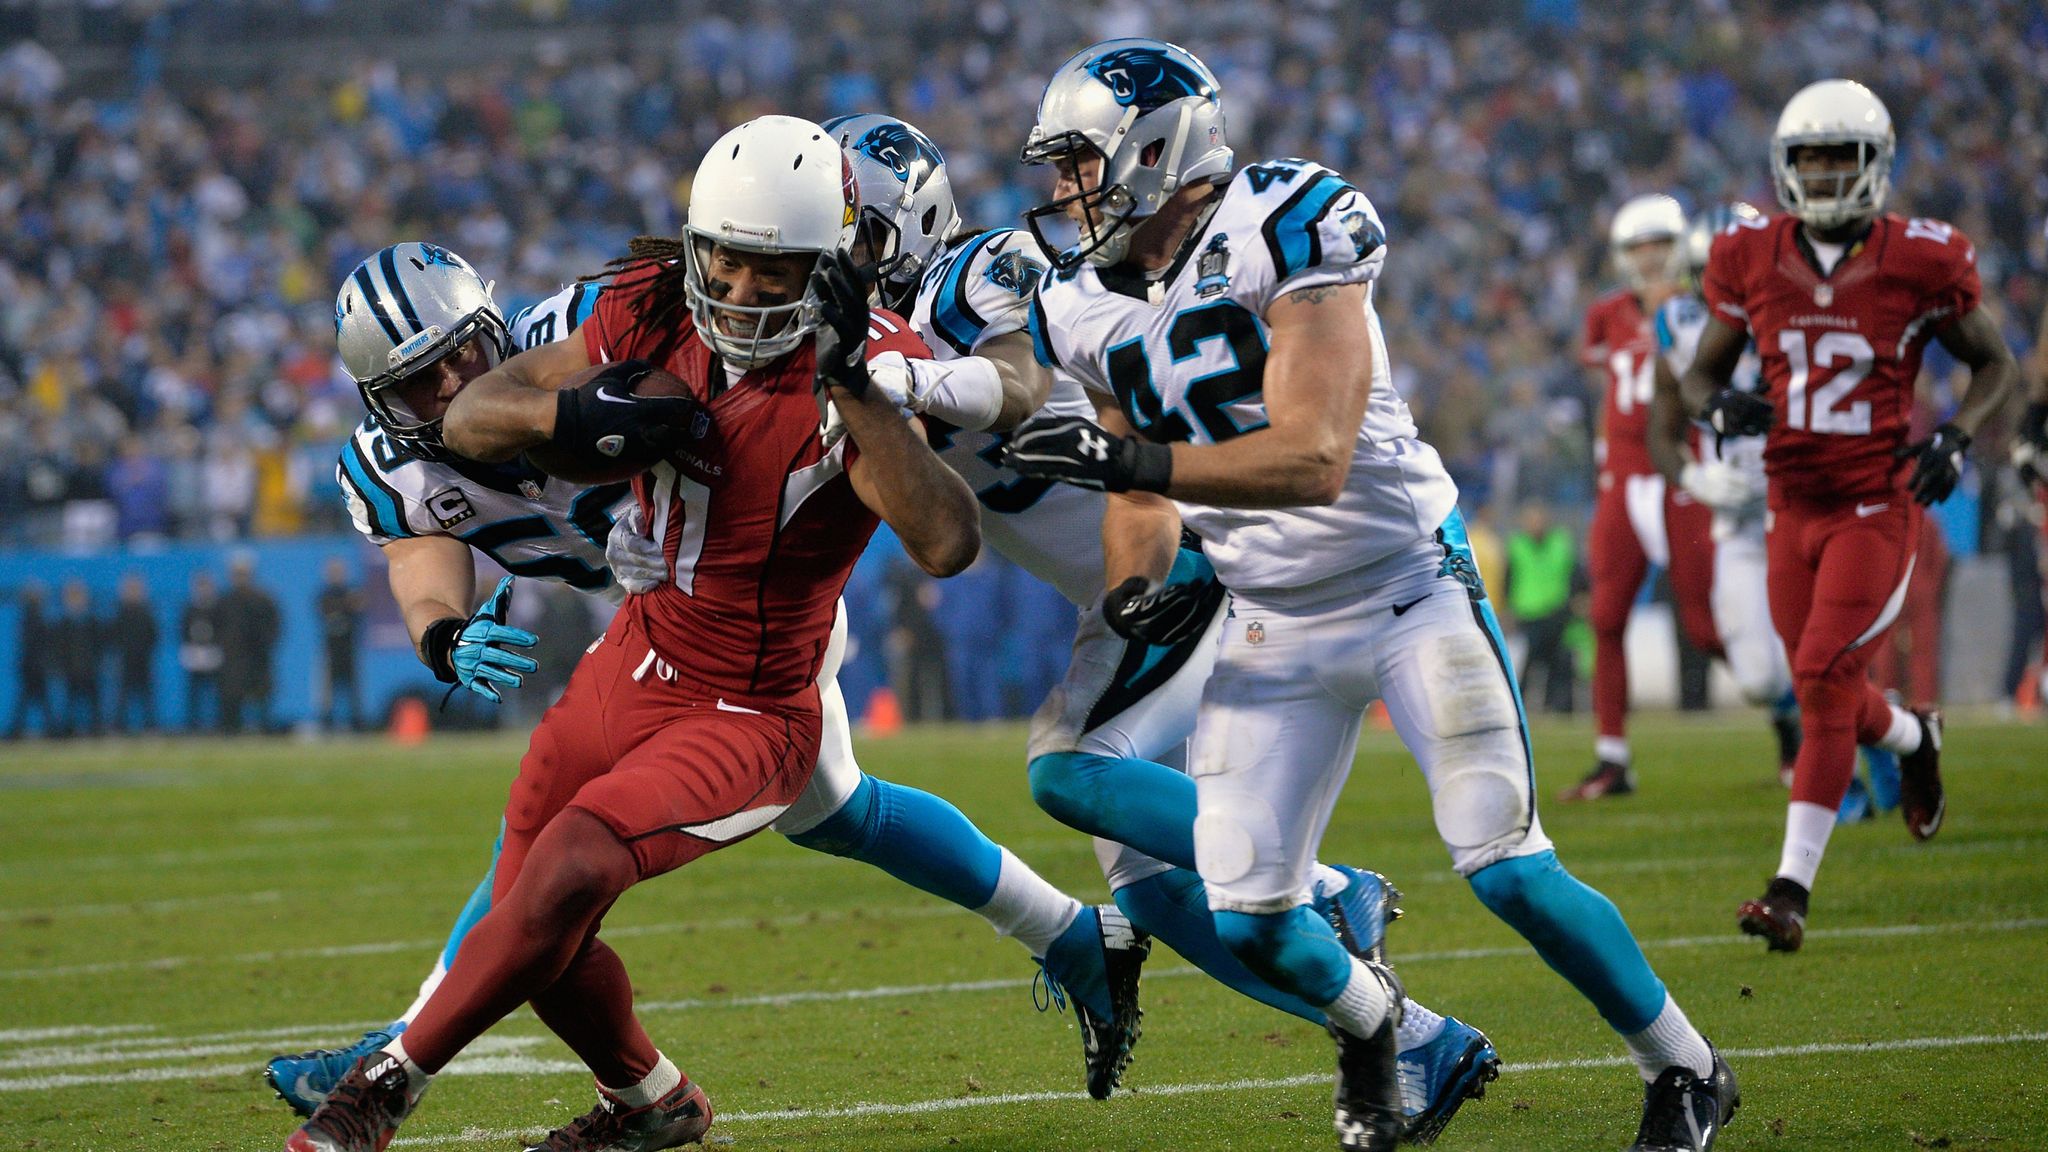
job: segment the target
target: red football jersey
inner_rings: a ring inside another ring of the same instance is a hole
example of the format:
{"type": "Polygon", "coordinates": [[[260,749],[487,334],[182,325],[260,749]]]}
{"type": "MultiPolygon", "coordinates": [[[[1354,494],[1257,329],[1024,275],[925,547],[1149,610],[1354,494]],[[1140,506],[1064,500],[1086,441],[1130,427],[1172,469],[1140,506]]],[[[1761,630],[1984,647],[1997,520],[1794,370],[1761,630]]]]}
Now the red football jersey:
{"type": "Polygon", "coordinates": [[[1714,241],[1703,288],[1713,316],[1750,334],[1762,358],[1763,390],[1777,414],[1767,439],[1765,461],[1773,492],[1809,498],[1854,499],[1899,491],[1905,473],[1895,472],[1892,451],[1907,441],[1914,386],[1926,343],[1937,328],[1975,310],[1982,289],[1971,243],[1946,222],[1882,215],[1824,278],[1799,237],[1799,220],[1785,214],[1765,220],[1738,221],[1714,241]]]}
{"type": "MultiPolygon", "coordinates": [[[[710,410],[709,428],[633,483],[643,511],[669,565],[671,581],[626,601],[655,648],[685,681],[696,680],[709,695],[785,698],[814,683],[835,621],[837,599],[879,520],[859,499],[845,473],[857,450],[847,438],[825,446],[813,386],[814,346],[808,341],[794,353],[733,379],[685,316],[679,322],[682,338],[661,366],[688,383],[710,410]]],[[[642,357],[658,343],[653,332],[633,330],[633,321],[655,266],[626,271],[604,292],[581,331],[593,363],[642,357]]],[[[924,359],[930,353],[900,317],[878,310],[871,321],[868,355],[893,351],[924,359]]]]}
{"type": "Polygon", "coordinates": [[[1615,478],[1655,472],[1646,444],[1656,351],[1652,322],[1633,293],[1618,289],[1599,298],[1588,308],[1580,353],[1582,364],[1604,372],[1605,380],[1598,459],[1603,475],[1603,488],[1612,484],[1615,478]]]}

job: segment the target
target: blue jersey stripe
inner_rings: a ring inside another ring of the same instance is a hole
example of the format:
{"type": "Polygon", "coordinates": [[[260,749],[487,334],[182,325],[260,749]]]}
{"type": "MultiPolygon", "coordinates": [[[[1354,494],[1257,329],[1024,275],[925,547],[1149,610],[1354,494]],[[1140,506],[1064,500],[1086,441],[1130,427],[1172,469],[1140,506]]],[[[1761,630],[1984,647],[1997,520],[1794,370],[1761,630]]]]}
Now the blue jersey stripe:
{"type": "Polygon", "coordinates": [[[1034,356],[1041,365],[1050,368],[1061,367],[1046,332],[1047,324],[1043,306],[1038,291],[1034,289],[1030,302],[1027,319],[1027,329],[1032,340],[1034,356]]]}
{"type": "Polygon", "coordinates": [[[1284,280],[1320,263],[1322,258],[1321,243],[1317,227],[1337,199],[1354,189],[1335,173],[1324,170],[1289,198],[1267,221],[1262,232],[1275,264],[1277,279],[1284,280]]]}
{"type": "Polygon", "coordinates": [[[972,307],[967,298],[967,273],[977,252],[1007,234],[1000,231],[993,231],[976,238],[958,252],[935,293],[932,312],[933,328],[961,356],[971,355],[976,342],[989,324],[972,307]]]}
{"type": "Polygon", "coordinates": [[[584,324],[594,310],[603,286],[597,283],[578,283],[572,295],[568,312],[568,330],[573,331],[584,324]]]}
{"type": "Polygon", "coordinates": [[[369,466],[356,439],[352,438],[346,443],[342,453],[343,474],[363,501],[373,533],[387,537],[408,537],[414,534],[406,527],[396,495],[369,466]]]}

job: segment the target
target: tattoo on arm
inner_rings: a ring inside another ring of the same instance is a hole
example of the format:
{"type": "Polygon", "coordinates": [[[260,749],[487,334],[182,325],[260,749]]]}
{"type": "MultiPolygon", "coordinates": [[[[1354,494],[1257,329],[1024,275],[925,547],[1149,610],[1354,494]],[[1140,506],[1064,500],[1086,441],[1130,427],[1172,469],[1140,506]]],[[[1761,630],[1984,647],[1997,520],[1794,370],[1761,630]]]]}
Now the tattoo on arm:
{"type": "Polygon", "coordinates": [[[1307,305],[1319,304],[1335,296],[1340,290],[1341,286],[1332,285],[1300,289],[1286,295],[1289,300],[1307,305]]]}

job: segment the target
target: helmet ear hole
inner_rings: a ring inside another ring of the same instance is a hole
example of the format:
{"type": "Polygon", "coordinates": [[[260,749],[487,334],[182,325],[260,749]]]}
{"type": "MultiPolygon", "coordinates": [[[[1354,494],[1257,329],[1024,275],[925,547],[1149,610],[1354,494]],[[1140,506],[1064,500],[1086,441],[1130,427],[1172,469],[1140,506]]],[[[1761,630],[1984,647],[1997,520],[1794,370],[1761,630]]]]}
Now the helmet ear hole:
{"type": "Polygon", "coordinates": [[[928,237],[932,235],[937,221],[938,207],[934,205],[925,209],[920,222],[920,230],[923,235],[928,237]]]}
{"type": "Polygon", "coordinates": [[[1140,153],[1139,162],[1142,166],[1150,168],[1157,167],[1164,152],[1166,142],[1163,138],[1149,143],[1140,153]]]}

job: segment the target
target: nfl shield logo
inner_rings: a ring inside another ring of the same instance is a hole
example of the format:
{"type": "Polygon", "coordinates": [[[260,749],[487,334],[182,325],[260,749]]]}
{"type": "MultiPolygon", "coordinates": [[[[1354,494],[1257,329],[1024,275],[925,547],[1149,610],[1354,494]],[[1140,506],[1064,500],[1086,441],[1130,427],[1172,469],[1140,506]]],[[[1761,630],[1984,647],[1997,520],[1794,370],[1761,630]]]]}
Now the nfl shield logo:
{"type": "Polygon", "coordinates": [[[522,479],[518,485],[520,492],[529,500],[537,500],[541,498],[542,492],[541,486],[531,479],[522,479]]]}
{"type": "Polygon", "coordinates": [[[1814,300],[1816,307],[1827,308],[1831,306],[1834,295],[1834,291],[1831,285],[1827,283],[1821,283],[1814,288],[1814,300]]]}
{"type": "Polygon", "coordinates": [[[1246,642],[1250,645],[1256,646],[1262,644],[1265,639],[1265,630],[1261,622],[1254,621],[1248,624],[1246,630],[1246,642]]]}

